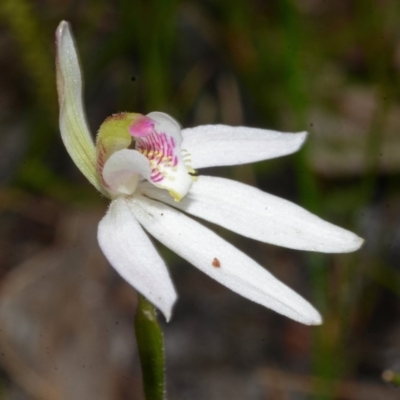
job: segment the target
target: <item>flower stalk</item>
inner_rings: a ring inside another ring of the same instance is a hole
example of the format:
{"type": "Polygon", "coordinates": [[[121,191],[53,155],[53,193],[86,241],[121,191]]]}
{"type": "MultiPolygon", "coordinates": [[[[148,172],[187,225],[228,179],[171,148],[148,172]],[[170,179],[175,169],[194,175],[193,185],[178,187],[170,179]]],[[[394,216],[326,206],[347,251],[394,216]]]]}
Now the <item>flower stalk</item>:
{"type": "Polygon", "coordinates": [[[140,294],[138,296],[138,304],[134,323],[137,342],[142,371],[142,378],[144,391],[146,400],[161,400],[165,399],[165,378],[163,334],[158,323],[156,308],[140,294]]]}

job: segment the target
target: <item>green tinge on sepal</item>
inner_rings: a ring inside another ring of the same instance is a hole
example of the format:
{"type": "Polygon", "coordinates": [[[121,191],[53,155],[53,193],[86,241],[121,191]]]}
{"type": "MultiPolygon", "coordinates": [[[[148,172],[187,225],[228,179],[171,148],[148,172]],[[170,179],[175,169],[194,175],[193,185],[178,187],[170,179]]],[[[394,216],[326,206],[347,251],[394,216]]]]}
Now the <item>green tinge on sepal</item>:
{"type": "Polygon", "coordinates": [[[99,129],[96,141],[97,157],[97,170],[100,175],[105,163],[110,156],[115,152],[129,147],[132,141],[132,137],[129,132],[129,126],[142,116],[141,114],[133,113],[117,113],[107,118],[102,124],[99,129]]]}
{"type": "Polygon", "coordinates": [[[146,300],[140,293],[138,296],[139,299],[135,319],[135,330],[140,359],[142,370],[142,375],[144,391],[146,400],[164,400],[165,396],[164,355],[163,336],[157,320],[156,310],[154,306],[146,300]]]}
{"type": "Polygon", "coordinates": [[[62,21],[59,25],[56,31],[56,75],[58,96],[60,111],[60,128],[62,139],[70,156],[79,169],[94,186],[103,194],[107,195],[100,181],[96,168],[96,150],[86,120],[82,97],[82,76],[77,53],[76,48],[70,26],[66,21],[62,21]]]}
{"type": "MultiPolygon", "coordinates": [[[[90,137],[83,132],[87,132],[81,125],[81,121],[75,117],[75,113],[72,105],[61,110],[61,114],[65,124],[65,131],[68,131],[68,135],[64,134],[62,137],[64,144],[70,156],[76,165],[93,186],[102,193],[106,194],[101,184],[96,168],[96,150],[90,137]]],[[[60,126],[62,126],[62,122],[60,120],[60,126]]]]}

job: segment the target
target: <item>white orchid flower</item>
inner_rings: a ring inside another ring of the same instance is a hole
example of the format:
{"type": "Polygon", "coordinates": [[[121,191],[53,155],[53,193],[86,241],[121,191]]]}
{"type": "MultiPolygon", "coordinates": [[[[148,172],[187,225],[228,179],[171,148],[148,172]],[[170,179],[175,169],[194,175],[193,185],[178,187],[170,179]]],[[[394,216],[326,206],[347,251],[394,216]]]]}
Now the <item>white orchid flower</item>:
{"type": "Polygon", "coordinates": [[[294,204],[249,186],[226,179],[206,176],[194,177],[194,168],[243,164],[286,155],[298,151],[306,137],[306,133],[281,133],[269,130],[219,125],[211,125],[182,130],[176,121],[164,113],[154,112],[147,115],[124,113],[112,115],[100,127],[95,146],[87,125],[82,100],[82,79],[78,58],[69,24],[63,20],[56,31],[57,82],[60,110],[60,128],[63,141],[73,161],[92,184],[104,195],[111,199],[111,204],[98,229],[98,242],[107,259],[123,278],[161,310],[168,321],[177,296],[165,263],[142,228],[167,247],[211,277],[240,295],[304,324],[321,324],[321,316],[309,303],[277,279],[256,262],[210,230],[188,216],[193,215],[255,240],[299,250],[339,253],[351,252],[359,248],[364,240],[350,232],[324,221],[294,204]]]}

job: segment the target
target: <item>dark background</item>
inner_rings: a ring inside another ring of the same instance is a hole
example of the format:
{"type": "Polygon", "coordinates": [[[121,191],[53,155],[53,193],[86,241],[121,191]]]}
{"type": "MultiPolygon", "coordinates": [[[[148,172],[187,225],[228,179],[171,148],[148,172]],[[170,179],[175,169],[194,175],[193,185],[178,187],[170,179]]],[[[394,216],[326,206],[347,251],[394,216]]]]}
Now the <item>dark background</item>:
{"type": "Polygon", "coordinates": [[[59,135],[54,70],[54,32],[61,19],[71,21],[85,77],[85,101],[89,123],[94,134],[105,117],[119,111],[145,112],[166,111],[186,126],[217,123],[262,127],[284,131],[309,130],[308,143],[299,154],[254,165],[203,171],[255,185],[271,193],[290,199],[328,220],[353,231],[367,239],[362,251],[345,255],[320,255],[303,253],[246,240],[221,229],[216,230],[313,303],[325,317],[322,327],[305,327],[243,299],[214,282],[161,246],[180,296],[171,323],[162,323],[165,337],[169,399],[268,399],[272,400],[311,399],[400,399],[400,391],[382,380],[383,370],[400,371],[400,333],[399,310],[400,280],[400,3],[395,0],[270,0],[150,0],[146,1],[60,0],[1,0],[0,5],[0,348],[0,399],[84,400],[142,399],[140,370],[133,329],[136,293],[108,266],[96,243],[96,227],[108,204],[82,176],[67,155],[59,135]]]}

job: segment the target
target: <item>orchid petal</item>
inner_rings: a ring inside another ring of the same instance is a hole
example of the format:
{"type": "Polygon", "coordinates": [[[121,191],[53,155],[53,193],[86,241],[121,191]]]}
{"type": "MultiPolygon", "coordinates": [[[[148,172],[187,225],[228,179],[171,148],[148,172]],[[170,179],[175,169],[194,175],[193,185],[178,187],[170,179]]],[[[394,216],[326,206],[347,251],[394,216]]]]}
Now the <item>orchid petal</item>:
{"type": "Polygon", "coordinates": [[[129,204],[132,211],[140,223],[149,233],[166,246],[208,275],[217,281],[239,294],[255,302],[265,306],[302,323],[312,325],[321,323],[321,318],[318,312],[305,300],[277,279],[253,260],[205,227],[176,210],[166,205],[144,197],[136,196],[129,204]]]}
{"type": "Polygon", "coordinates": [[[205,125],[192,128],[187,128],[182,130],[183,139],[182,148],[187,150],[191,157],[191,162],[193,169],[219,166],[236,165],[249,163],[278,157],[290,154],[296,152],[301,146],[306,138],[307,132],[293,133],[283,133],[275,131],[255,128],[243,127],[234,127],[223,125],[205,125]]]}
{"type": "Polygon", "coordinates": [[[132,124],[130,128],[130,132],[136,142],[135,148],[149,159],[151,170],[151,177],[150,181],[157,187],[168,190],[175,201],[180,201],[188,192],[193,182],[193,180],[189,173],[194,171],[190,166],[182,153],[181,148],[182,137],[180,126],[173,118],[166,114],[161,112],[152,112],[146,116],[146,120],[141,119],[132,124]]]}
{"type": "Polygon", "coordinates": [[[181,128],[178,122],[168,114],[161,112],[156,111],[148,114],[145,116],[154,121],[161,126],[163,131],[170,137],[173,137],[176,144],[179,145],[181,144],[183,139],[181,133],[181,128]]]}
{"type": "Polygon", "coordinates": [[[104,182],[106,188],[112,192],[129,195],[133,193],[137,186],[139,179],[139,174],[146,179],[150,179],[151,172],[148,159],[137,151],[128,149],[123,149],[112,154],[105,163],[102,171],[102,175],[104,182]]]}
{"type": "Polygon", "coordinates": [[[104,254],[110,263],[123,278],[163,312],[167,320],[170,319],[172,308],[176,300],[177,296],[169,275],[166,265],[155,249],[149,238],[143,231],[130,209],[126,198],[118,198],[112,202],[108,211],[101,221],[98,228],[98,242],[104,254]]]}
{"type": "Polygon", "coordinates": [[[351,232],[325,221],[302,208],[288,201],[266,193],[247,185],[223,178],[200,176],[193,185],[188,195],[179,203],[172,202],[160,191],[155,190],[148,185],[141,185],[142,193],[155,199],[160,200],[188,213],[217,224],[225,228],[247,237],[264,242],[294,249],[333,253],[343,253],[355,251],[362,245],[363,240],[351,232]]]}
{"type": "Polygon", "coordinates": [[[79,169],[96,188],[96,189],[105,194],[100,182],[96,169],[96,150],[86,120],[84,107],[82,101],[82,77],[78,57],[69,23],[62,21],[59,25],[56,32],[56,63],[57,87],[60,110],[59,122],[62,139],[69,154],[79,169]]]}

